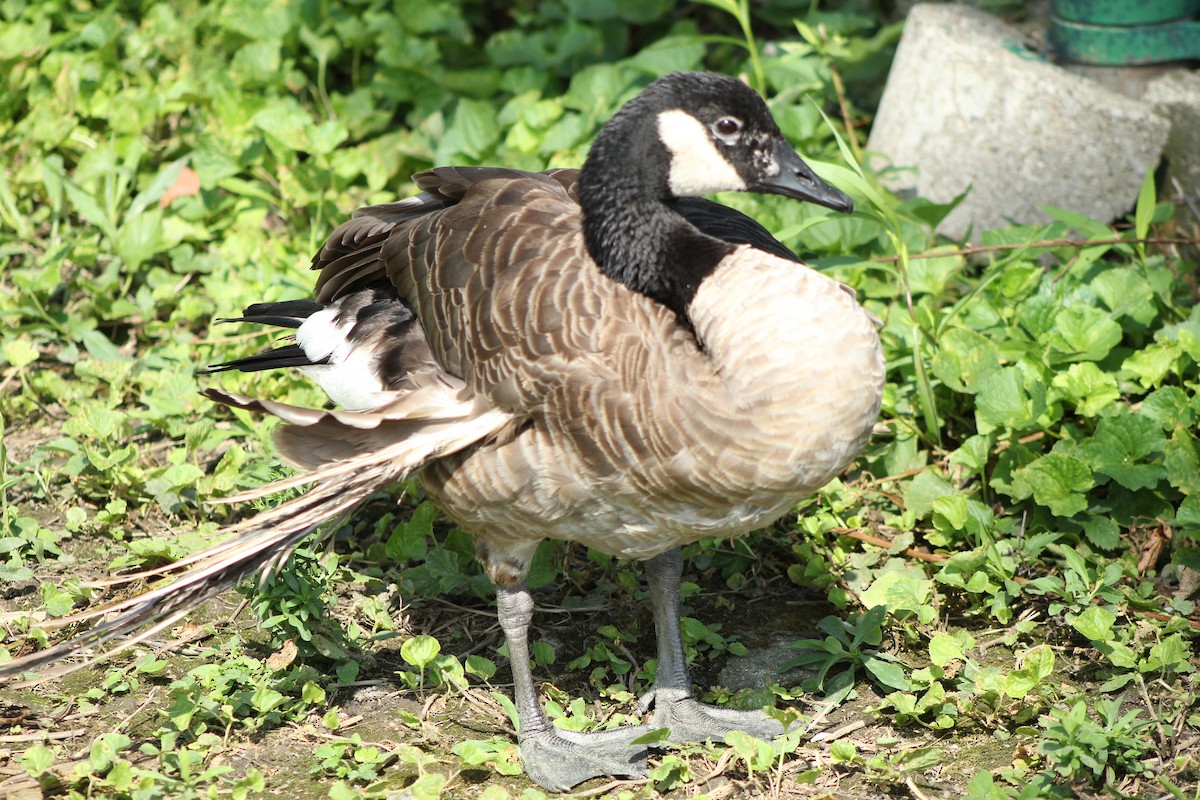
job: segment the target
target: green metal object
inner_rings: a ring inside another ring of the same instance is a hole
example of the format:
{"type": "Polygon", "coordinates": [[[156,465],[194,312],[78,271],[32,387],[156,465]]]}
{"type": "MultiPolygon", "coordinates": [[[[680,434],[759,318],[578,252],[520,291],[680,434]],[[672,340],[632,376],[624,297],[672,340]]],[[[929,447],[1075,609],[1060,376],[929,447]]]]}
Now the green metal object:
{"type": "Polygon", "coordinates": [[[1051,47],[1059,59],[1077,63],[1105,65],[1138,65],[1200,58],[1200,0],[1159,0],[1155,2],[1140,0],[1053,0],[1050,39],[1051,47]]]}
{"type": "Polygon", "coordinates": [[[1052,4],[1054,17],[1067,21],[1095,25],[1118,26],[1122,27],[1146,25],[1188,18],[1200,13],[1200,0],[1117,0],[1055,0],[1052,4]]]}

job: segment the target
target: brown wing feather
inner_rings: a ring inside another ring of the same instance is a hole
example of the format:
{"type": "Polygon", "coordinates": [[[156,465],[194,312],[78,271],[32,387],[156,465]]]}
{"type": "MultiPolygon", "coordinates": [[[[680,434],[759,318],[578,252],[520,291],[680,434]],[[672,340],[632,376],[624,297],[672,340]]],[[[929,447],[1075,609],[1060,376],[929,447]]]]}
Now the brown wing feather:
{"type": "MultiPolygon", "coordinates": [[[[804,483],[789,473],[759,481],[759,462],[774,459],[788,466],[795,458],[788,432],[792,419],[773,417],[772,393],[788,394],[792,387],[776,378],[771,357],[752,396],[737,396],[719,369],[667,308],[601,274],[584,247],[574,174],[462,168],[433,171],[420,176],[426,211],[398,223],[378,250],[378,267],[419,319],[435,361],[445,371],[462,379],[477,402],[515,417],[514,435],[427,463],[420,475],[432,498],[495,551],[502,539],[518,549],[539,537],[578,538],[607,551],[646,555],[709,530],[735,532],[778,513],[804,483]],[[652,532],[663,524],[679,529],[670,534],[652,532]],[[751,408],[772,409],[759,419],[751,408]],[[609,546],[606,537],[628,537],[609,546]]],[[[739,328],[757,319],[735,292],[721,299],[739,328]]],[[[753,323],[756,352],[775,353],[770,337],[777,322],[753,323]]],[[[794,265],[765,256],[742,256],[748,269],[763,263],[794,272],[794,265]]],[[[405,209],[363,212],[393,219],[412,211],[405,209]]],[[[734,222],[733,226],[753,239],[754,230],[734,222]]],[[[323,269],[336,270],[336,259],[329,259],[323,269]]]]}

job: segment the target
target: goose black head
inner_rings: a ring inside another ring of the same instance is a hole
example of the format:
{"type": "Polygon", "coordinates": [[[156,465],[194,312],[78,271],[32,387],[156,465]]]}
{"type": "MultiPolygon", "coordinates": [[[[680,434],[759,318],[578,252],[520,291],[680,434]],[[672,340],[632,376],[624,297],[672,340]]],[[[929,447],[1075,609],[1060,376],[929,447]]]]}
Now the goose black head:
{"type": "Polygon", "coordinates": [[[732,244],[697,230],[674,210],[676,200],[724,191],[747,191],[780,194],[842,211],[853,210],[851,198],[821,180],[786,141],[763,99],[738,80],[717,74],[685,72],[669,74],[653,82],[615,114],[597,137],[580,174],[579,191],[586,248],[604,273],[676,310],[682,320],[699,284],[733,248],[732,244]]]}
{"type": "Polygon", "coordinates": [[[743,83],[727,76],[701,73],[677,73],[665,77],[647,89],[647,93],[661,89],[675,101],[657,114],[657,134],[670,155],[669,187],[676,197],[704,195],[716,191],[740,190],[780,194],[842,211],[852,211],[853,205],[849,197],[820,179],[786,141],[762,98],[743,83]]]}
{"type": "MultiPolygon", "coordinates": [[[[598,138],[593,151],[610,158],[612,148],[627,154],[637,152],[650,132],[645,129],[649,122],[666,159],[662,166],[659,189],[667,198],[699,196],[721,191],[747,191],[780,194],[842,211],[853,210],[851,198],[821,180],[786,141],[763,99],[745,84],[727,76],[707,73],[683,72],[661,77],[621,109],[598,138]],[[640,142],[627,140],[635,129],[640,142]],[[606,147],[608,138],[616,148],[606,147]]],[[[655,159],[646,154],[642,168],[651,167],[655,159]]]]}

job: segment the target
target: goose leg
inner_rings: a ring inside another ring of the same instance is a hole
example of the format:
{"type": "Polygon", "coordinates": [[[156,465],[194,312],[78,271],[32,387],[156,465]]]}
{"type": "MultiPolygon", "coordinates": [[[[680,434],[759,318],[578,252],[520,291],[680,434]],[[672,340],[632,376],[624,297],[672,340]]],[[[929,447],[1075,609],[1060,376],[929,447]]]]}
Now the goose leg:
{"type": "Polygon", "coordinates": [[[654,616],[658,647],[658,664],[654,687],[639,700],[643,711],[655,707],[651,726],[670,728],[670,741],[675,743],[713,741],[722,741],[729,731],[738,730],[763,739],[770,739],[784,732],[782,725],[762,712],[720,708],[700,703],[693,696],[681,631],[679,590],[682,571],[682,558],[679,548],[674,548],[648,560],[646,569],[654,616]]]}
{"type": "Polygon", "coordinates": [[[551,791],[562,792],[590,778],[605,776],[635,777],[647,774],[647,747],[630,743],[650,729],[646,725],[629,726],[616,730],[586,733],[566,731],[554,727],[544,713],[533,682],[528,637],[534,602],[526,587],[521,584],[514,587],[497,587],[497,596],[499,620],[506,636],[514,683],[515,702],[519,719],[518,739],[525,771],[534,782],[551,791]]]}

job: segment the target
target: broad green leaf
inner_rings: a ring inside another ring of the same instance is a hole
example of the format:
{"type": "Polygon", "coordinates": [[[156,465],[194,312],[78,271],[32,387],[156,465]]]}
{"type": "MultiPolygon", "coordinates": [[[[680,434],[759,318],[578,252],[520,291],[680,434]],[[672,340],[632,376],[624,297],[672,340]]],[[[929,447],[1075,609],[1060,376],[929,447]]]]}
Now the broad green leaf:
{"type": "Polygon", "coordinates": [[[853,742],[846,739],[839,739],[830,744],[829,751],[830,755],[835,762],[848,763],[854,762],[858,757],[857,750],[853,742]]]}
{"type": "Polygon", "coordinates": [[[1094,363],[1089,361],[1080,363],[1071,364],[1068,369],[1055,375],[1052,382],[1053,386],[1062,391],[1065,396],[1076,408],[1077,413],[1086,417],[1093,417],[1120,398],[1120,393],[1115,376],[1103,371],[1094,363]]]}
{"type": "Polygon", "coordinates": [[[1055,663],[1055,652],[1049,645],[1037,645],[1025,651],[1021,657],[1021,668],[1029,670],[1040,680],[1050,677],[1053,672],[1055,663]]]}
{"type": "Polygon", "coordinates": [[[56,761],[59,748],[52,748],[40,743],[36,743],[25,748],[23,753],[18,760],[28,775],[33,778],[38,778],[47,772],[56,761]]]}
{"type": "Polygon", "coordinates": [[[504,787],[493,784],[486,787],[478,796],[478,800],[511,800],[510,794],[504,787]]]}
{"type": "Polygon", "coordinates": [[[273,711],[285,702],[286,699],[284,695],[276,690],[263,686],[261,686],[251,694],[251,705],[258,713],[263,714],[273,711]]]}
{"type": "Polygon", "coordinates": [[[773,763],[774,753],[769,743],[739,730],[732,730],[725,734],[724,741],[744,760],[751,771],[765,769],[773,763]]]}
{"type": "Polygon", "coordinates": [[[124,438],[127,434],[128,417],[120,412],[103,408],[93,404],[87,404],[74,410],[71,416],[64,424],[64,432],[81,440],[92,439],[106,440],[119,437],[124,438]]]}
{"type": "Polygon", "coordinates": [[[1019,323],[1035,338],[1041,340],[1051,332],[1061,311],[1061,306],[1058,300],[1050,296],[1038,294],[1017,305],[1016,316],[1019,323]]]}
{"type": "Polygon", "coordinates": [[[318,684],[312,681],[306,681],[302,688],[301,700],[308,704],[318,705],[323,704],[326,700],[326,690],[318,684]]]}
{"type": "Polygon", "coordinates": [[[1093,640],[1094,646],[1109,659],[1113,665],[1122,668],[1133,668],[1137,666],[1138,660],[1137,656],[1131,648],[1126,645],[1111,641],[1093,640]]]}
{"type": "Polygon", "coordinates": [[[974,394],[979,391],[983,382],[1001,368],[999,350],[993,341],[970,329],[957,327],[952,327],[941,335],[938,342],[938,348],[932,360],[932,371],[941,380],[956,391],[974,394]]]}
{"type": "Polygon", "coordinates": [[[1182,349],[1178,344],[1171,342],[1155,342],[1135,352],[1124,361],[1122,368],[1133,374],[1145,388],[1157,387],[1161,385],[1168,373],[1175,369],[1178,361],[1182,356],[1182,349]]]}
{"type": "Polygon", "coordinates": [[[1140,413],[1155,419],[1166,430],[1171,430],[1179,426],[1190,428],[1196,424],[1196,411],[1191,407],[1189,395],[1181,388],[1174,386],[1166,386],[1152,392],[1144,399],[1140,413]]]}
{"type": "Polygon", "coordinates": [[[1053,652],[1047,645],[1040,645],[1026,651],[1021,657],[1021,667],[1008,673],[1003,676],[1003,693],[1010,697],[1017,699],[1023,698],[1052,674],[1055,660],[1053,652]]]}
{"type": "Polygon", "coordinates": [[[1160,426],[1148,416],[1127,413],[1101,419],[1094,435],[1079,446],[1078,451],[1087,458],[1093,469],[1097,472],[1109,476],[1128,489],[1135,490],[1154,487],[1166,474],[1166,469],[1159,463],[1148,463],[1146,459],[1153,453],[1161,451],[1166,441],[1160,426]]]}
{"type": "Polygon", "coordinates": [[[1085,462],[1072,456],[1052,452],[1013,472],[1013,487],[1015,499],[1022,499],[1032,495],[1036,502],[1060,516],[1072,516],[1087,509],[1088,503],[1086,492],[1095,485],[1091,469],[1085,462]]]}
{"type": "Polygon", "coordinates": [[[455,743],[450,750],[457,755],[468,765],[491,764],[500,774],[509,775],[520,774],[519,755],[516,746],[508,742],[502,742],[494,740],[466,740],[455,743]]]}
{"type": "Polygon", "coordinates": [[[961,588],[966,587],[968,578],[976,575],[985,574],[981,570],[986,561],[986,554],[981,548],[971,551],[959,552],[952,555],[935,576],[937,581],[944,584],[961,588]]]}
{"type": "Polygon", "coordinates": [[[1096,361],[1102,359],[1122,340],[1122,328],[1106,313],[1088,306],[1076,305],[1063,310],[1057,315],[1054,327],[1049,333],[1047,339],[1050,346],[1070,361],[1096,361]]]}
{"type": "MultiPolygon", "coordinates": [[[[46,49],[51,42],[51,34],[50,15],[29,21],[11,21],[12,17],[6,17],[6,24],[0,27],[0,59],[9,62],[32,57],[46,49]]],[[[13,17],[20,20],[19,13],[13,13],[13,17]]]]}
{"type": "Polygon", "coordinates": [[[1195,494],[1184,498],[1177,511],[1175,520],[1177,524],[1186,525],[1200,529],[1200,494],[1195,494]]]}
{"type": "Polygon", "coordinates": [[[943,296],[950,282],[962,273],[964,262],[962,255],[947,255],[942,257],[913,259],[909,265],[909,282],[911,290],[914,294],[927,294],[937,297],[943,296]]]}
{"type": "Polygon", "coordinates": [[[307,129],[306,148],[307,152],[317,155],[327,155],[333,152],[348,138],[349,134],[345,126],[337,120],[328,120],[312,126],[307,129]]]}
{"type": "Polygon", "coordinates": [[[900,691],[911,691],[912,687],[901,664],[875,657],[868,657],[864,662],[864,667],[882,685],[888,688],[900,691]]]}
{"type": "Polygon", "coordinates": [[[933,509],[935,526],[940,530],[950,529],[963,531],[969,518],[969,508],[967,498],[960,495],[949,495],[935,498],[933,509]]]}
{"type": "Polygon", "coordinates": [[[1152,646],[1149,653],[1147,666],[1154,670],[1168,669],[1174,672],[1191,672],[1195,669],[1190,663],[1192,656],[1191,648],[1184,640],[1181,634],[1177,633],[1163,639],[1152,646]]]}
{"type": "MultiPolygon", "coordinates": [[[[897,763],[901,769],[917,772],[929,769],[942,763],[945,758],[945,753],[941,748],[931,747],[919,747],[903,751],[897,763]]],[[[931,693],[935,693],[939,690],[931,690],[931,693]]]]}
{"type": "Polygon", "coordinates": [[[1102,607],[1093,605],[1089,607],[1075,617],[1068,616],[1068,622],[1087,639],[1094,641],[1107,641],[1116,620],[1116,615],[1102,607]]]}
{"type": "Polygon", "coordinates": [[[973,473],[979,473],[986,467],[991,451],[992,444],[989,436],[977,434],[966,439],[950,456],[951,463],[961,467],[973,473]]]}
{"type": "MultiPolygon", "coordinates": [[[[854,635],[850,645],[855,649],[864,643],[876,647],[882,643],[882,624],[888,610],[883,604],[871,604],[868,609],[854,624],[854,635]]],[[[831,623],[826,630],[835,630],[834,625],[841,625],[841,631],[845,630],[844,624],[837,618],[826,617],[822,622],[827,620],[831,623]]]]}
{"type": "Polygon", "coordinates": [[[458,104],[442,139],[438,144],[436,160],[440,163],[454,163],[462,160],[463,155],[475,161],[481,160],[498,140],[500,135],[496,114],[490,103],[464,98],[458,104]]]}
{"type": "Polygon", "coordinates": [[[592,64],[578,71],[573,75],[567,92],[562,99],[563,105],[567,108],[582,112],[585,118],[592,122],[598,122],[609,115],[626,95],[632,92],[637,73],[623,65],[605,64],[592,64]]]}
{"type": "Polygon", "coordinates": [[[1200,495],[1200,448],[1197,444],[1196,436],[1188,428],[1180,426],[1165,444],[1163,450],[1163,466],[1166,477],[1170,485],[1190,496],[1200,495]]]}
{"type": "Polygon", "coordinates": [[[965,200],[969,193],[970,189],[964,191],[946,203],[935,203],[923,198],[915,198],[905,203],[905,210],[924,222],[932,228],[937,228],[947,216],[965,200]]]}
{"type": "Polygon", "coordinates": [[[422,634],[406,640],[401,647],[401,656],[405,662],[422,670],[440,653],[440,644],[437,639],[431,636],[422,634]]]}
{"type": "Polygon", "coordinates": [[[1040,412],[1025,386],[1025,378],[1017,367],[1003,367],[991,375],[980,385],[976,400],[976,419],[980,433],[988,433],[998,428],[1005,427],[1020,430],[1032,424],[1040,412]]]}
{"type": "Polygon", "coordinates": [[[991,772],[981,769],[971,780],[967,786],[967,793],[964,800],[1009,800],[1010,795],[1000,786],[996,784],[991,772]]]}
{"type": "MultiPolygon", "coordinates": [[[[706,49],[704,43],[697,37],[674,36],[660,40],[624,61],[625,65],[645,72],[656,77],[675,71],[695,70],[701,66],[706,49]]],[[[648,9],[657,16],[655,5],[662,6],[670,0],[618,0],[632,7],[640,7],[644,12],[648,9]]]]}
{"type": "Polygon", "coordinates": [[[918,518],[924,518],[933,510],[934,504],[938,498],[955,494],[955,489],[946,479],[930,468],[918,473],[909,484],[905,487],[903,497],[906,508],[915,513],[918,518]]]}
{"type": "Polygon", "coordinates": [[[36,361],[39,356],[38,350],[28,338],[18,338],[5,343],[2,350],[5,360],[12,366],[19,370],[36,361]]]}
{"type": "Polygon", "coordinates": [[[1154,292],[1147,280],[1134,267],[1119,267],[1105,271],[1090,282],[1089,286],[1109,308],[1116,317],[1129,316],[1142,324],[1149,324],[1157,314],[1154,304],[1154,292]]]}
{"type": "Polygon", "coordinates": [[[915,695],[901,692],[892,692],[887,696],[887,700],[898,713],[907,715],[911,715],[917,713],[917,698],[915,695]]]}
{"type": "Polygon", "coordinates": [[[1116,549],[1120,544],[1120,528],[1111,517],[1104,515],[1095,515],[1084,522],[1084,533],[1089,543],[1098,548],[1108,550],[1116,549]]]}
{"type": "Polygon", "coordinates": [[[945,632],[938,632],[932,637],[929,647],[930,659],[936,666],[945,666],[952,661],[965,659],[961,643],[957,637],[945,632]]]}
{"type": "MultiPolygon", "coordinates": [[[[74,599],[68,592],[64,591],[56,584],[44,581],[41,585],[41,594],[42,606],[48,615],[52,617],[61,617],[70,613],[74,605],[74,599]]],[[[22,540],[17,539],[17,544],[25,544],[22,540]]],[[[6,541],[0,538],[0,547],[6,541]]]]}
{"type": "Polygon", "coordinates": [[[1068,545],[1062,545],[1059,549],[1064,559],[1067,563],[1068,568],[1075,572],[1085,582],[1090,582],[1090,571],[1084,558],[1076,549],[1068,545]]]}
{"type": "Polygon", "coordinates": [[[416,781],[406,787],[405,793],[409,795],[415,800],[440,800],[442,796],[442,789],[447,781],[447,776],[434,772],[428,772],[418,777],[416,781]]]}
{"type": "Polygon", "coordinates": [[[467,674],[474,675],[485,681],[489,681],[496,673],[496,665],[491,660],[478,655],[473,654],[467,656],[464,661],[464,669],[467,674]]]}
{"type": "MultiPolygon", "coordinates": [[[[1005,265],[991,285],[1000,297],[1006,300],[1015,302],[1027,297],[1037,286],[1044,276],[1044,270],[1035,264],[1027,261],[1017,261],[1005,265]]],[[[1024,323],[1022,316],[1027,303],[1019,303],[1017,309],[1017,318],[1024,323]]],[[[1052,298],[1042,298],[1035,297],[1029,299],[1034,300],[1045,299],[1047,307],[1052,307],[1054,303],[1052,298]]],[[[1026,244],[1031,240],[1018,237],[1012,244],[1026,244]]],[[[986,244],[990,237],[989,232],[985,232],[982,237],[986,244]]],[[[1046,331],[1052,323],[1052,316],[1045,328],[1046,331]]],[[[1039,234],[1033,240],[1045,238],[1039,234]]]]}
{"type": "Polygon", "coordinates": [[[385,547],[387,558],[393,563],[404,564],[423,560],[428,552],[428,543],[433,531],[433,522],[437,514],[436,508],[425,500],[412,511],[408,520],[399,523],[388,538],[385,547]]]}
{"type": "Polygon", "coordinates": [[[543,641],[538,641],[533,643],[531,649],[534,662],[540,665],[547,665],[555,663],[556,659],[556,653],[554,647],[548,643],[543,641]]]}
{"type": "Polygon", "coordinates": [[[117,231],[115,222],[102,207],[100,203],[87,191],[72,181],[60,175],[62,186],[70,202],[77,212],[89,223],[97,228],[111,241],[116,239],[117,231]]]}
{"type": "Polygon", "coordinates": [[[932,594],[933,582],[924,577],[923,572],[915,569],[894,569],[882,573],[860,597],[864,606],[870,607],[883,606],[894,615],[907,616],[901,612],[909,612],[921,614],[923,609],[927,609],[932,594]]]}
{"type": "Polygon", "coordinates": [[[253,116],[251,123],[268,136],[268,141],[276,152],[284,154],[299,150],[304,150],[307,137],[307,129],[313,122],[312,115],[291,96],[273,100],[253,116]]]}
{"type": "Polygon", "coordinates": [[[300,10],[287,3],[273,2],[274,3],[234,4],[216,17],[215,21],[237,35],[253,39],[264,39],[281,38],[291,32],[299,21],[300,10]]]}

